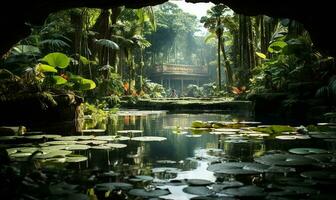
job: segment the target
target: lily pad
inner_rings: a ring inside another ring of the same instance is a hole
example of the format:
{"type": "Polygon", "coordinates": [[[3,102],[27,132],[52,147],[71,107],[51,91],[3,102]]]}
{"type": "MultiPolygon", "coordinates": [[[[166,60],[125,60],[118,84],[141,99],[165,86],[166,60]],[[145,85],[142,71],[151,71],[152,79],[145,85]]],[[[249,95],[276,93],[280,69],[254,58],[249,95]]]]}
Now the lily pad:
{"type": "Polygon", "coordinates": [[[323,139],[336,139],[336,133],[334,132],[311,132],[309,133],[310,137],[314,138],[323,139]]]}
{"type": "Polygon", "coordinates": [[[238,187],[240,187],[244,185],[242,182],[236,181],[225,181],[221,183],[219,183],[212,185],[212,190],[216,191],[214,192],[219,192],[223,190],[224,189],[238,187]]]}
{"type": "Polygon", "coordinates": [[[336,159],[335,155],[331,154],[327,153],[329,154],[314,154],[304,156],[315,160],[321,162],[327,163],[331,162],[335,162],[335,157],[336,159]]]}
{"type": "Polygon", "coordinates": [[[323,149],[313,148],[292,148],[294,149],[289,149],[289,152],[292,153],[302,155],[315,154],[319,154],[328,153],[328,151],[323,149]]]}
{"type": "Polygon", "coordinates": [[[214,129],[214,132],[235,132],[236,133],[240,131],[240,129],[225,128],[222,128],[218,129],[214,129]]]}
{"type": "Polygon", "coordinates": [[[65,157],[65,156],[70,154],[72,153],[71,151],[61,150],[52,150],[48,151],[42,151],[42,152],[37,154],[34,158],[39,159],[45,159],[57,157],[65,157]]]}
{"type": "Polygon", "coordinates": [[[71,144],[73,145],[67,145],[63,147],[65,148],[63,149],[72,151],[77,150],[86,150],[90,148],[91,147],[87,145],[75,144],[71,144]]]}
{"type": "Polygon", "coordinates": [[[209,195],[213,193],[214,192],[207,187],[203,186],[189,186],[184,188],[183,187],[183,192],[190,194],[196,195],[200,195],[204,196],[209,195]]]}
{"type": "Polygon", "coordinates": [[[304,139],[309,139],[311,138],[307,135],[280,135],[275,137],[276,139],[285,140],[289,140],[304,139]]]}
{"type": "Polygon", "coordinates": [[[108,141],[104,140],[82,140],[74,142],[77,144],[92,145],[99,145],[108,143],[108,141]]]}
{"type": "Polygon", "coordinates": [[[152,181],[154,178],[150,176],[140,175],[136,176],[135,177],[135,178],[140,179],[143,181],[147,181],[145,182],[149,181],[152,181]]]}
{"type": "Polygon", "coordinates": [[[269,155],[265,155],[255,159],[256,162],[267,165],[290,166],[289,167],[294,166],[292,167],[299,166],[307,166],[314,164],[316,161],[312,159],[302,156],[298,155],[286,154],[271,154],[269,155]]]}
{"type": "Polygon", "coordinates": [[[8,152],[9,156],[10,155],[14,153],[29,153],[33,154],[32,153],[39,150],[39,148],[33,147],[17,147],[15,148],[10,148],[5,150],[8,152]]]}
{"type": "Polygon", "coordinates": [[[43,134],[41,135],[33,135],[25,136],[25,138],[32,139],[42,139],[44,138],[49,139],[53,139],[57,138],[62,137],[61,135],[43,134]]]}
{"type": "Polygon", "coordinates": [[[267,195],[266,191],[265,193],[264,190],[265,189],[255,186],[242,186],[244,187],[232,188],[225,189],[220,192],[221,193],[232,196],[239,197],[262,197],[267,195]]]}
{"type": "Polygon", "coordinates": [[[168,138],[156,136],[142,136],[140,137],[135,137],[131,138],[131,140],[136,141],[146,142],[155,141],[163,141],[167,139],[168,138]]]}
{"type": "Polygon", "coordinates": [[[334,180],[332,181],[336,180],[336,171],[322,170],[320,171],[311,171],[303,172],[302,171],[301,176],[305,178],[309,178],[319,180],[334,180]]]}
{"type": "Polygon", "coordinates": [[[159,167],[157,168],[152,168],[152,172],[155,173],[165,173],[163,172],[170,173],[179,173],[181,170],[177,168],[169,167],[159,167]]]}
{"type": "Polygon", "coordinates": [[[82,133],[104,133],[107,131],[103,129],[85,129],[87,130],[82,130],[82,133]]]}
{"type": "Polygon", "coordinates": [[[118,149],[127,147],[127,145],[126,144],[116,143],[109,143],[104,145],[107,146],[111,148],[115,148],[118,149]]]}
{"type": "Polygon", "coordinates": [[[71,145],[76,144],[76,141],[48,141],[50,142],[43,143],[42,146],[45,145],[45,146],[52,145],[71,145]]]}
{"type": "Polygon", "coordinates": [[[188,185],[193,186],[207,186],[212,184],[214,183],[208,180],[202,179],[187,179],[186,181],[188,185]]]}
{"type": "Polygon", "coordinates": [[[94,138],[94,136],[62,136],[64,137],[59,137],[55,138],[55,140],[62,141],[69,141],[84,140],[90,140],[94,138]]]}
{"type": "Polygon", "coordinates": [[[229,162],[227,163],[219,163],[210,165],[207,169],[208,170],[214,172],[218,174],[228,174],[232,175],[249,174],[259,174],[259,172],[255,170],[250,170],[245,168],[248,166],[255,165],[261,165],[256,163],[238,162],[229,162]]]}
{"type": "Polygon", "coordinates": [[[97,190],[104,191],[111,191],[116,189],[125,190],[129,190],[133,188],[133,185],[129,184],[130,183],[116,182],[113,182],[109,183],[104,183],[96,184],[96,186],[95,186],[97,190]]]}
{"type": "Polygon", "coordinates": [[[44,160],[47,162],[60,163],[76,163],[86,161],[88,158],[84,156],[70,156],[72,157],[56,158],[52,158],[44,160]]]}
{"type": "Polygon", "coordinates": [[[170,191],[167,189],[160,189],[150,190],[148,191],[144,189],[133,189],[129,191],[129,194],[135,196],[147,198],[153,197],[157,197],[166,195],[170,194],[170,191]]]}
{"type": "Polygon", "coordinates": [[[129,137],[119,136],[97,136],[94,138],[93,139],[97,140],[112,141],[123,141],[130,140],[130,139],[129,137]]]}
{"type": "Polygon", "coordinates": [[[124,134],[138,134],[143,133],[143,130],[120,130],[118,131],[117,132],[117,133],[124,134]]]}

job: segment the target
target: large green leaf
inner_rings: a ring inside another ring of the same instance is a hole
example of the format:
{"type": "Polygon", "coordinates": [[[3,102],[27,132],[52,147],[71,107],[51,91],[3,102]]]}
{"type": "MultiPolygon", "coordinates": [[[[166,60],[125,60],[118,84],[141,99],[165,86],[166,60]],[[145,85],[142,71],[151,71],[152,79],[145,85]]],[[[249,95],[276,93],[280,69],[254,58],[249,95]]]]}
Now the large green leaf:
{"type": "Polygon", "coordinates": [[[42,58],[42,61],[44,61],[48,63],[50,65],[54,67],[63,68],[67,68],[70,63],[70,58],[64,54],[63,53],[55,52],[56,53],[51,53],[46,55],[46,56],[42,58]]]}
{"type": "Polygon", "coordinates": [[[264,59],[266,59],[266,55],[260,52],[256,52],[256,55],[261,58],[264,59]]]}
{"type": "Polygon", "coordinates": [[[85,79],[83,78],[81,82],[81,89],[84,90],[90,90],[95,88],[96,86],[95,82],[89,79],[85,79]]]}
{"type": "Polygon", "coordinates": [[[57,73],[57,69],[55,67],[48,65],[39,63],[39,64],[36,65],[35,70],[38,72],[44,73],[46,72],[50,72],[57,73]]]}
{"type": "Polygon", "coordinates": [[[84,78],[78,75],[70,75],[70,82],[72,82],[75,84],[73,85],[74,89],[81,90],[90,90],[95,88],[96,86],[95,82],[89,79],[84,78]]]}
{"type": "Polygon", "coordinates": [[[287,43],[283,41],[275,41],[277,42],[273,42],[268,48],[268,51],[271,53],[280,53],[282,49],[286,46],[287,46],[287,43]]]}
{"type": "Polygon", "coordinates": [[[119,50],[119,48],[118,44],[117,44],[114,42],[110,40],[106,39],[100,39],[95,41],[97,45],[98,45],[112,49],[117,50],[119,50]]]}
{"type": "Polygon", "coordinates": [[[31,55],[37,55],[41,53],[39,48],[35,46],[29,45],[19,45],[15,46],[12,50],[12,53],[16,55],[22,54],[31,55]]]}
{"type": "Polygon", "coordinates": [[[56,75],[52,77],[56,85],[61,85],[67,83],[67,80],[65,79],[61,76],[56,75]]]}

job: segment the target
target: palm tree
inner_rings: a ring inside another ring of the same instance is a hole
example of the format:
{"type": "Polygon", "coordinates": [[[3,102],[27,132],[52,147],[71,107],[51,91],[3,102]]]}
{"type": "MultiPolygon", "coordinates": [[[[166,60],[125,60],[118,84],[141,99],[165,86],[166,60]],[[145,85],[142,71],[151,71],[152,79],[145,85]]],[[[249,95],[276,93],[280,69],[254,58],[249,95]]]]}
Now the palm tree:
{"type": "Polygon", "coordinates": [[[201,18],[201,23],[204,23],[204,27],[208,29],[211,32],[216,34],[217,40],[217,52],[218,56],[217,60],[218,82],[219,90],[221,90],[222,89],[221,84],[221,62],[220,55],[221,51],[222,51],[225,63],[228,85],[232,85],[232,71],[228,60],[226,55],[225,48],[225,43],[223,35],[225,22],[226,21],[228,20],[228,16],[225,14],[231,10],[226,6],[222,4],[218,4],[210,9],[207,13],[207,16],[201,18]]]}

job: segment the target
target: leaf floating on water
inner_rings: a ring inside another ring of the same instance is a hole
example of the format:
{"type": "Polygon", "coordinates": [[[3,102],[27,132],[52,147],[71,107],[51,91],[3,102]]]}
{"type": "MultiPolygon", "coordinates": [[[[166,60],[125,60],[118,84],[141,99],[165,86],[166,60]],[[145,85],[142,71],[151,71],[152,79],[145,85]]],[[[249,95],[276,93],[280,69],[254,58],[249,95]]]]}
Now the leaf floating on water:
{"type": "Polygon", "coordinates": [[[256,162],[267,165],[290,166],[289,167],[294,166],[292,167],[299,166],[308,166],[313,165],[316,161],[314,160],[303,156],[290,154],[273,154],[269,155],[265,155],[255,159],[256,162]]]}
{"type": "Polygon", "coordinates": [[[190,186],[183,188],[183,192],[190,194],[196,195],[200,195],[205,196],[212,194],[213,193],[215,193],[207,187],[203,186],[190,186]]]}
{"type": "Polygon", "coordinates": [[[268,194],[264,192],[264,189],[256,186],[243,186],[241,187],[235,188],[231,188],[223,190],[219,193],[221,193],[232,196],[239,197],[260,197],[265,196],[268,194]]]}
{"type": "Polygon", "coordinates": [[[233,175],[248,174],[259,174],[261,170],[262,171],[268,168],[263,165],[257,163],[241,162],[230,162],[226,163],[219,163],[211,165],[206,169],[209,171],[210,171],[214,172],[218,174],[229,174],[233,175]],[[258,171],[256,170],[257,168],[258,170],[258,171]]]}
{"type": "Polygon", "coordinates": [[[327,150],[315,148],[292,148],[294,149],[289,149],[289,152],[292,153],[302,155],[314,154],[318,154],[329,153],[327,150]]]}
{"type": "Polygon", "coordinates": [[[97,136],[92,139],[98,140],[113,141],[121,141],[130,140],[130,139],[129,137],[119,136],[97,136]]]}
{"type": "Polygon", "coordinates": [[[111,191],[116,189],[125,190],[129,190],[133,188],[133,185],[129,184],[130,183],[116,182],[113,182],[109,183],[104,183],[96,184],[96,186],[95,186],[97,190],[102,191],[111,191]]]}
{"type": "Polygon", "coordinates": [[[118,131],[117,132],[117,133],[126,134],[138,134],[143,133],[143,130],[120,130],[118,131]]]}
{"type": "Polygon", "coordinates": [[[188,185],[193,186],[207,186],[212,184],[214,183],[208,180],[202,179],[188,179],[186,180],[188,185]]]}
{"type": "Polygon", "coordinates": [[[131,140],[136,141],[148,142],[153,141],[163,141],[167,139],[168,138],[156,136],[143,136],[141,137],[135,137],[131,138],[131,140]]]}
{"type": "Polygon", "coordinates": [[[82,133],[104,133],[107,131],[103,129],[85,129],[87,130],[82,130],[82,133]]]}
{"type": "Polygon", "coordinates": [[[157,197],[166,195],[170,194],[170,191],[167,189],[158,189],[146,191],[145,189],[133,189],[129,191],[129,194],[135,196],[147,198],[153,197],[157,197]]]}

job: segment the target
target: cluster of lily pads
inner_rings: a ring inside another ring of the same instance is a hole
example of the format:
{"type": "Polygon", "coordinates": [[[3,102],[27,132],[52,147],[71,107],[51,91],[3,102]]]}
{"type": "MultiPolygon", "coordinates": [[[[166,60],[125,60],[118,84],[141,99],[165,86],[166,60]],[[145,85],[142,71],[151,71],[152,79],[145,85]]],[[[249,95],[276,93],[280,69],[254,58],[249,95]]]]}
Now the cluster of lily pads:
{"type": "MultiPolygon", "coordinates": [[[[63,163],[76,162],[82,162],[87,160],[86,156],[73,154],[76,151],[85,151],[91,149],[101,149],[105,150],[125,148],[128,145],[119,142],[126,141],[138,141],[142,142],[155,141],[162,141],[167,139],[163,137],[153,136],[144,136],[132,137],[117,135],[104,135],[96,136],[92,135],[72,136],[51,135],[45,134],[34,134],[36,135],[13,136],[0,136],[0,142],[4,143],[9,146],[6,150],[10,158],[15,161],[24,161],[28,159],[37,159],[46,162],[59,162],[63,163]]],[[[142,133],[142,130],[120,130],[117,134],[131,134],[142,133]]]]}

